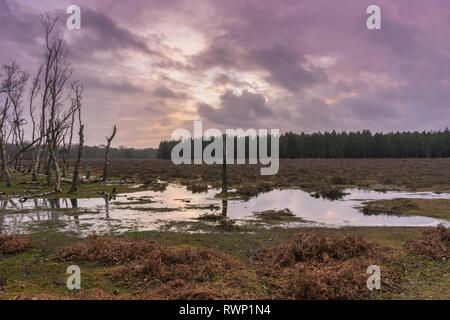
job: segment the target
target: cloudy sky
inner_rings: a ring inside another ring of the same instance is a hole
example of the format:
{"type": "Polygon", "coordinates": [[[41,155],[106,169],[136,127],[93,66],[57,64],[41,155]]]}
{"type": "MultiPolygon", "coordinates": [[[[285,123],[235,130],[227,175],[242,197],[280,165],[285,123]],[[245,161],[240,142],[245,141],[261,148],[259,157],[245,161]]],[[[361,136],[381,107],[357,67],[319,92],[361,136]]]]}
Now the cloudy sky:
{"type": "Polygon", "coordinates": [[[39,13],[49,11],[61,16],[60,22],[70,53],[75,79],[81,80],[85,87],[83,119],[86,124],[87,144],[101,144],[115,122],[119,128],[115,144],[139,147],[157,146],[160,140],[170,138],[172,131],[178,128],[193,129],[193,120],[203,119],[205,128],[276,128],[282,131],[359,130],[367,128],[374,131],[442,129],[450,125],[450,2],[446,0],[233,0],[138,0],[126,1],[104,0],[0,0],[0,64],[9,63],[13,59],[30,72],[35,71],[42,56],[42,44],[39,13]],[[81,30],[65,29],[66,9],[71,3],[81,7],[81,30]],[[368,30],[366,26],[366,9],[371,3],[381,6],[381,30],[368,30]]]}

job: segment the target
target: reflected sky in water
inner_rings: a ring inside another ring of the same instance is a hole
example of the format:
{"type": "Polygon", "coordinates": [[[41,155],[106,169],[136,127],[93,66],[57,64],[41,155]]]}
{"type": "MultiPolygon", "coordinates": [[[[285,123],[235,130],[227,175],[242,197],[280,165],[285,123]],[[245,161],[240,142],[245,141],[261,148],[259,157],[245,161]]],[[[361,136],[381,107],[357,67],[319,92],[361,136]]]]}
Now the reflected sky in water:
{"type": "Polygon", "coordinates": [[[289,222],[285,226],[320,226],[331,227],[354,226],[435,226],[442,222],[449,227],[448,222],[433,218],[418,216],[365,215],[356,208],[368,200],[403,198],[450,199],[450,194],[437,194],[429,192],[413,193],[391,191],[383,193],[364,189],[346,189],[349,194],[342,199],[334,201],[314,198],[307,192],[301,190],[289,189],[274,190],[257,196],[246,201],[240,200],[230,200],[226,202],[214,197],[220,190],[210,190],[205,193],[192,193],[182,186],[169,184],[165,192],[143,191],[125,195],[119,195],[114,199],[110,200],[102,198],[78,199],[30,199],[23,201],[16,199],[0,201],[0,232],[5,233],[26,233],[49,229],[63,231],[72,231],[85,234],[95,230],[99,233],[154,230],[171,221],[192,221],[202,214],[213,211],[219,214],[226,214],[228,218],[235,219],[241,224],[255,219],[254,212],[272,209],[278,210],[289,208],[297,216],[303,218],[306,222],[289,222]],[[149,208],[171,208],[166,212],[148,211],[149,208]],[[203,207],[213,205],[213,208],[194,208],[199,205],[203,207]],[[134,203],[137,199],[143,199],[145,203],[134,203]],[[226,204],[226,210],[222,209],[226,204]]]}

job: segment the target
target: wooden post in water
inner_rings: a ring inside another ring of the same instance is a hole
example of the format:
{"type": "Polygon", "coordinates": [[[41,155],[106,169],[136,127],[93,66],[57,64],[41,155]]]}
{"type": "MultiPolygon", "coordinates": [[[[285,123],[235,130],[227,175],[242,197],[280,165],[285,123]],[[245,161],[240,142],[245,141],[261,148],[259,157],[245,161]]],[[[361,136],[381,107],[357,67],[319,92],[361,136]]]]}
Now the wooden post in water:
{"type": "Polygon", "coordinates": [[[222,174],[222,194],[225,195],[227,194],[227,186],[226,167],[226,135],[223,135],[223,155],[222,174]]]}
{"type": "Polygon", "coordinates": [[[227,216],[227,206],[228,200],[224,199],[222,199],[222,216],[225,217],[227,216]]]}

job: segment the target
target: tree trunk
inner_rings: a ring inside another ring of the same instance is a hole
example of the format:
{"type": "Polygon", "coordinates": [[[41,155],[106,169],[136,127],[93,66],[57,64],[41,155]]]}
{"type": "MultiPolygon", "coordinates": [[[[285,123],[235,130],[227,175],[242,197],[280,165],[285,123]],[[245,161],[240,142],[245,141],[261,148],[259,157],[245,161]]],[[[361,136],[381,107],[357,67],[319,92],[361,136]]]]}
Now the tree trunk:
{"type": "Polygon", "coordinates": [[[3,141],[3,136],[1,136],[0,139],[0,154],[2,162],[2,179],[4,179],[6,183],[7,188],[8,187],[12,186],[12,183],[11,176],[8,169],[8,163],[6,153],[6,145],[3,141]]]}
{"type": "Polygon", "coordinates": [[[66,156],[63,150],[62,155],[63,164],[62,169],[62,177],[65,178],[66,178],[66,169],[67,161],[66,156]]]}
{"type": "MultiPolygon", "coordinates": [[[[73,132],[75,116],[75,111],[72,115],[71,122],[70,133],[68,146],[66,152],[67,150],[66,157],[65,170],[63,171],[67,172],[69,171],[70,161],[70,155],[72,146],[73,132]]],[[[80,106],[81,108],[81,105],[80,106]]]]}
{"type": "Polygon", "coordinates": [[[52,163],[54,167],[55,173],[55,192],[60,192],[61,190],[61,179],[60,168],[57,160],[56,153],[54,149],[54,146],[50,146],[50,143],[49,146],[49,151],[50,163],[52,163]]]}
{"type": "Polygon", "coordinates": [[[51,185],[53,181],[53,178],[51,170],[52,162],[52,160],[50,154],[47,147],[45,168],[45,172],[47,179],[47,185],[51,185]]]}
{"type": "Polygon", "coordinates": [[[36,156],[33,160],[32,165],[32,181],[35,182],[38,180],[38,173],[40,162],[41,145],[42,145],[41,141],[40,141],[37,147],[36,152],[36,156]]]}
{"type": "Polygon", "coordinates": [[[112,135],[108,138],[107,136],[107,144],[105,152],[105,161],[103,173],[103,181],[106,182],[107,178],[107,171],[110,161],[109,156],[111,143],[114,138],[116,134],[117,130],[116,126],[114,124],[112,135]]]}
{"type": "Polygon", "coordinates": [[[79,165],[81,161],[83,149],[84,141],[84,136],[83,131],[84,127],[82,124],[80,127],[79,136],[79,140],[78,153],[76,161],[74,167],[71,189],[70,188],[70,193],[76,192],[77,190],[78,183],[79,169],[79,165]]]}

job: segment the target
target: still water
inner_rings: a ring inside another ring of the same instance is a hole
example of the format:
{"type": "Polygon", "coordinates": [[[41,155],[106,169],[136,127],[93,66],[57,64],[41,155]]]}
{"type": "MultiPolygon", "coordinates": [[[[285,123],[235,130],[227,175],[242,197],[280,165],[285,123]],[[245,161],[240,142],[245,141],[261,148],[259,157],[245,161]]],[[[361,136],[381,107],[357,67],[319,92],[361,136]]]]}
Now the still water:
{"type": "MultiPolygon", "coordinates": [[[[364,189],[346,189],[347,195],[341,200],[330,200],[314,198],[307,192],[295,189],[282,189],[260,194],[248,200],[233,200],[223,201],[215,197],[219,190],[210,190],[204,193],[192,193],[183,186],[170,183],[164,192],[146,191],[119,195],[114,199],[95,198],[83,199],[30,199],[23,201],[13,199],[0,201],[0,233],[26,233],[49,230],[70,231],[85,234],[94,231],[98,233],[119,233],[129,231],[139,231],[160,229],[169,223],[180,222],[191,222],[204,213],[211,212],[224,215],[242,225],[258,221],[254,216],[255,212],[272,209],[279,210],[287,208],[304,221],[285,222],[279,224],[287,227],[294,226],[314,226],[331,227],[354,226],[435,226],[441,222],[449,228],[450,223],[446,221],[422,216],[365,215],[357,209],[366,200],[404,198],[441,199],[450,199],[450,194],[446,193],[438,194],[430,192],[414,193],[391,191],[383,193],[364,189]]],[[[259,225],[265,224],[259,220],[259,225]]]]}

